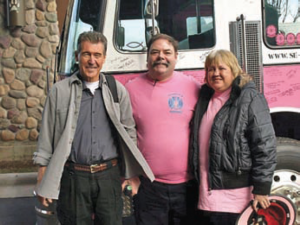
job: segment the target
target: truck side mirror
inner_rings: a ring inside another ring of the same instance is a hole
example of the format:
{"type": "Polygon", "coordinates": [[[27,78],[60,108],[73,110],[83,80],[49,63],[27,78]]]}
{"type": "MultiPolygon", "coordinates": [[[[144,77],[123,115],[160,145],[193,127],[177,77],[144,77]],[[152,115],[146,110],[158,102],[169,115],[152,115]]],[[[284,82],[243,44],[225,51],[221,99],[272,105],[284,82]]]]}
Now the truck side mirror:
{"type": "Polygon", "coordinates": [[[156,23],[155,20],[153,25],[153,21],[150,19],[145,19],[145,34],[146,42],[147,44],[149,40],[154,36],[160,33],[160,31],[159,27],[154,23],[156,23]]]}
{"type": "Polygon", "coordinates": [[[146,43],[148,43],[151,38],[157,34],[161,33],[160,32],[159,28],[156,26],[155,26],[153,30],[153,27],[147,27],[146,30],[146,43]],[[154,33],[153,35],[153,31],[154,29],[154,33]]]}
{"type": "Polygon", "coordinates": [[[7,16],[7,26],[11,27],[20,26],[25,26],[25,6],[24,4],[25,0],[6,0],[7,16]]]}
{"type": "Polygon", "coordinates": [[[145,19],[145,36],[147,44],[148,42],[151,38],[153,36],[159,33],[160,33],[159,28],[156,23],[155,18],[156,17],[158,16],[159,12],[159,0],[146,0],[145,3],[144,15],[145,19]]]}
{"type": "Polygon", "coordinates": [[[117,43],[120,48],[124,47],[125,43],[125,28],[121,26],[118,26],[117,31],[117,43]]]}
{"type": "Polygon", "coordinates": [[[147,0],[145,1],[144,16],[147,18],[152,17],[152,14],[154,17],[158,16],[159,12],[159,0],[147,0]]]}

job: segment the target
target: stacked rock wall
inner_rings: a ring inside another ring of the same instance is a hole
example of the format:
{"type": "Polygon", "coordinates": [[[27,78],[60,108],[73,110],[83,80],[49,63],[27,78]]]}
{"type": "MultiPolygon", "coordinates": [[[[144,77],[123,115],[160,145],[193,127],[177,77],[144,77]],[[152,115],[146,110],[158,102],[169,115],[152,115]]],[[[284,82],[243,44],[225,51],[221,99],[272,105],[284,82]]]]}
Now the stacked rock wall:
{"type": "MultiPolygon", "coordinates": [[[[47,93],[47,89],[53,82],[53,74],[55,62],[55,54],[59,41],[59,32],[56,9],[57,7],[55,0],[24,0],[26,12],[25,17],[25,27],[20,27],[8,28],[6,25],[6,0],[0,0],[0,155],[7,157],[0,157],[0,160],[13,160],[13,155],[23,154],[22,147],[31,142],[34,145],[38,137],[43,108],[47,93]],[[12,151],[13,153],[8,153],[4,151],[12,151]],[[47,70],[49,75],[47,80],[47,70]]],[[[27,156],[31,155],[31,151],[27,156]]]]}

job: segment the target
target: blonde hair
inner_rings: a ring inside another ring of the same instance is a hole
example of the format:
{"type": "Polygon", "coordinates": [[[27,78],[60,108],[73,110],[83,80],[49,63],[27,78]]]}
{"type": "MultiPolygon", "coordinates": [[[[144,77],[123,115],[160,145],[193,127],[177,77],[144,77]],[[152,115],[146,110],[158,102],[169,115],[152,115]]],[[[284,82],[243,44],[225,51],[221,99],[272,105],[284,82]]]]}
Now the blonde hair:
{"type": "Polygon", "coordinates": [[[221,49],[222,50],[217,50],[210,52],[210,54],[206,57],[205,66],[205,81],[207,85],[209,85],[207,80],[208,72],[209,67],[214,64],[215,65],[219,65],[221,62],[225,64],[230,68],[234,78],[240,76],[241,78],[239,86],[241,87],[243,86],[247,83],[252,80],[252,77],[248,74],[244,72],[240,66],[236,57],[233,53],[227,50],[221,49]]]}

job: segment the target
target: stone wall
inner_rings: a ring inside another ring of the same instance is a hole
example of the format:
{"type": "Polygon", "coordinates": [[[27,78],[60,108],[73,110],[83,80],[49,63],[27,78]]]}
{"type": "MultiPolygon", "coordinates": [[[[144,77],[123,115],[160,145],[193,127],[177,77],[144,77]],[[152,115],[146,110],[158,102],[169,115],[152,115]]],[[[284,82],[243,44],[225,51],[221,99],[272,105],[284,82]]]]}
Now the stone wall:
{"type": "Polygon", "coordinates": [[[39,128],[42,116],[42,112],[47,93],[47,79],[50,87],[53,82],[53,74],[56,48],[59,42],[59,32],[56,9],[57,7],[55,0],[24,0],[26,12],[25,17],[26,26],[22,27],[8,28],[6,25],[6,0],[0,0],[0,161],[7,160],[14,160],[6,151],[16,151],[13,155],[23,152],[22,146],[28,146],[28,143],[36,143],[39,133],[39,128]],[[1,157],[1,153],[9,157],[1,157]],[[46,71],[49,71],[48,80],[46,71]]]}

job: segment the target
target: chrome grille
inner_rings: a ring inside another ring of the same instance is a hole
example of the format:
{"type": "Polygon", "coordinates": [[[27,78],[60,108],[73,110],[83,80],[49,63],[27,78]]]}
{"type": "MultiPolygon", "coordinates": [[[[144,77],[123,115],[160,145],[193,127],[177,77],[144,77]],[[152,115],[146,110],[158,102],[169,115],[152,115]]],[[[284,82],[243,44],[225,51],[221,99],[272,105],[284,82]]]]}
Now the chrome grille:
{"type": "MultiPolygon", "coordinates": [[[[262,61],[261,38],[261,25],[259,21],[246,21],[245,24],[246,46],[247,55],[246,53],[247,61],[247,73],[253,76],[257,89],[261,92],[263,92],[262,77],[263,77],[262,68],[262,61]]],[[[242,68],[244,63],[243,61],[242,34],[242,27],[240,22],[231,22],[229,26],[230,32],[230,47],[232,52],[236,55],[242,68]]]]}

